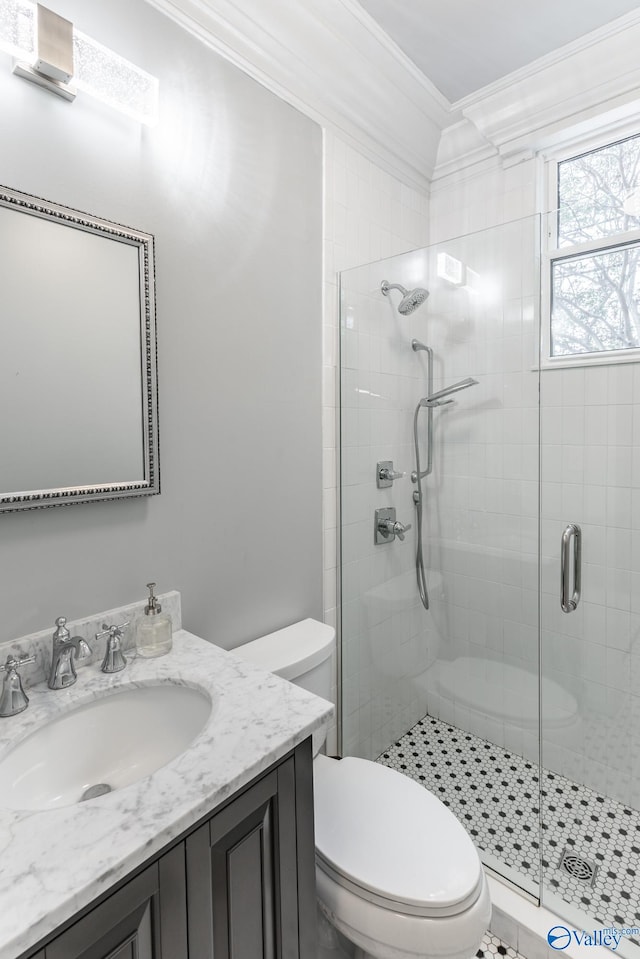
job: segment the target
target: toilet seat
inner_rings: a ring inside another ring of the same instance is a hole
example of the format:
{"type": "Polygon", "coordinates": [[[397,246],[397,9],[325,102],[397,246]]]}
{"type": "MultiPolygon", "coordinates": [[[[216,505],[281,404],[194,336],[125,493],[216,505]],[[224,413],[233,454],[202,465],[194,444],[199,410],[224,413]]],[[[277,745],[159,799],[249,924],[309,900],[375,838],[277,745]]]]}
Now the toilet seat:
{"type": "Polygon", "coordinates": [[[469,836],[454,815],[429,791],[401,773],[371,761],[349,757],[339,761],[319,755],[314,762],[314,774],[317,864],[334,882],[365,900],[397,913],[434,919],[459,915],[469,909],[479,898],[483,889],[484,877],[479,856],[469,836]]]}
{"type": "Polygon", "coordinates": [[[472,891],[466,898],[456,905],[448,907],[440,907],[411,904],[401,900],[382,896],[375,891],[362,885],[356,883],[334,868],[316,851],[316,865],[339,886],[350,891],[365,901],[370,902],[385,909],[408,916],[414,916],[424,918],[454,917],[466,911],[476,902],[482,892],[483,880],[481,876],[472,891]]]}

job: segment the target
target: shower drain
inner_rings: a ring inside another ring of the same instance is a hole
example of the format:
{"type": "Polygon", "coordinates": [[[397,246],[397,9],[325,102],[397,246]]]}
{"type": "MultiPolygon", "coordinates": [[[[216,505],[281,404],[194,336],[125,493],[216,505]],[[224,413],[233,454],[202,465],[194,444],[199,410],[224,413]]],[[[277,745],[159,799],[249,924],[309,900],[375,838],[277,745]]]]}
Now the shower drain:
{"type": "Polygon", "coordinates": [[[591,861],[576,854],[571,847],[565,847],[559,863],[559,868],[566,873],[575,879],[586,884],[593,886],[595,881],[598,866],[591,861]]]}

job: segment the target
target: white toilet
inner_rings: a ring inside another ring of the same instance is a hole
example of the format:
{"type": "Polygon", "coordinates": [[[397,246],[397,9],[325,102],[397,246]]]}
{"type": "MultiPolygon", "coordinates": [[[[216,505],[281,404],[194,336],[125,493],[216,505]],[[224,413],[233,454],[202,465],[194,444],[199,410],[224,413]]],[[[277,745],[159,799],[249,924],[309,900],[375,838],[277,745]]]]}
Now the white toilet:
{"type": "MultiPolygon", "coordinates": [[[[335,928],[356,946],[356,959],[469,959],[474,955],[490,922],[491,906],[486,878],[476,849],[460,822],[433,794],[404,775],[372,761],[354,758],[335,760],[319,754],[324,737],[314,738],[314,776],[317,896],[321,910],[335,928]]],[[[329,700],[331,690],[331,655],[336,641],[333,628],[309,618],[232,650],[237,655],[329,700]]]]}

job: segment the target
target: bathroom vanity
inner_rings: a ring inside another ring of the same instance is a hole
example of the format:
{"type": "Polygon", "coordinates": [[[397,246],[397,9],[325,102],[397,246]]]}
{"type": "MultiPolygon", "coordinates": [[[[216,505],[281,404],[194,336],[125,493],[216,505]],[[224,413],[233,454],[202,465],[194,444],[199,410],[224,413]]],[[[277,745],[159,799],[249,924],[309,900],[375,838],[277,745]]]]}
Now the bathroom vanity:
{"type": "MultiPolygon", "coordinates": [[[[79,671],[76,685],[57,692],[38,686],[28,689],[31,703],[21,715],[0,721],[0,765],[12,745],[47,728],[53,734],[62,713],[87,726],[93,703],[120,695],[123,686],[132,694],[147,687],[187,686],[209,697],[212,709],[196,739],[165,766],[108,794],[81,803],[34,793],[28,808],[0,782],[0,959],[208,959],[276,957],[310,959],[315,949],[315,903],[311,734],[330,719],[332,705],[180,629],[174,635],[174,648],[168,656],[145,661],[129,652],[126,670],[106,677],[95,664],[79,671]]],[[[100,757],[101,742],[94,743],[100,757]]]]}
{"type": "Polygon", "coordinates": [[[206,821],[116,889],[53,937],[41,951],[25,953],[31,959],[168,959],[246,957],[312,957],[315,949],[315,900],[310,742],[306,740],[289,756],[232,799],[206,821]]]}

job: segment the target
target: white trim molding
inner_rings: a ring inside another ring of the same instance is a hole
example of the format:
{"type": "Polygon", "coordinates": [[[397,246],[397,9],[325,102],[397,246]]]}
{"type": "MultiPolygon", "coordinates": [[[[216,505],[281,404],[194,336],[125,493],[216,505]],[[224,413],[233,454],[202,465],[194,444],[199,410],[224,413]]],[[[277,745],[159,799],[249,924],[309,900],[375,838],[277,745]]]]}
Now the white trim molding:
{"type": "MultiPolygon", "coordinates": [[[[444,176],[456,158],[461,167],[476,164],[480,144],[490,147],[509,165],[563,140],[602,123],[605,117],[619,121],[638,113],[640,97],[640,65],[637,54],[640,43],[640,10],[620,18],[487,87],[452,105],[452,111],[457,111],[477,130],[476,142],[454,158],[451,144],[461,136],[450,128],[445,130],[435,175],[444,176]]],[[[473,133],[467,129],[466,142],[473,143],[473,133]]]]}
{"type": "Polygon", "coordinates": [[[243,0],[242,5],[226,0],[146,0],[149,3],[290,104],[333,131],[368,157],[412,186],[427,191],[435,163],[442,128],[449,122],[449,103],[354,0],[280,0],[277,11],[263,0],[243,0]]]}
{"type": "Polygon", "coordinates": [[[579,131],[613,120],[618,122],[637,113],[640,99],[640,10],[623,16],[451,105],[356,0],[278,0],[277,4],[251,0],[145,0],[273,92],[338,136],[373,162],[412,187],[428,192],[432,182],[498,165],[513,165],[579,131]]]}

